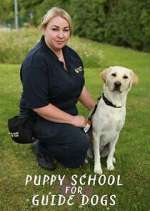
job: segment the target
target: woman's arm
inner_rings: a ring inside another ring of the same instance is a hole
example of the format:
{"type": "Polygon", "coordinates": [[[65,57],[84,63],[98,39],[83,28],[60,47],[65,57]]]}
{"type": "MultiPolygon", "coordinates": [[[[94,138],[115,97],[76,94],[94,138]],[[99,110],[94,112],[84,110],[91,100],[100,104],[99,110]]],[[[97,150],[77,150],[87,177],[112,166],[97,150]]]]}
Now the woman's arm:
{"type": "Polygon", "coordinates": [[[33,111],[37,113],[40,116],[50,121],[61,123],[64,123],[71,124],[77,127],[85,127],[87,120],[82,116],[77,115],[75,116],[67,113],[63,111],[55,106],[51,104],[47,104],[49,105],[38,108],[33,109],[33,111]]]}
{"type": "Polygon", "coordinates": [[[96,104],[95,100],[92,98],[89,92],[85,86],[84,86],[82,90],[81,94],[79,98],[79,101],[86,107],[90,110],[94,108],[96,104]]]}

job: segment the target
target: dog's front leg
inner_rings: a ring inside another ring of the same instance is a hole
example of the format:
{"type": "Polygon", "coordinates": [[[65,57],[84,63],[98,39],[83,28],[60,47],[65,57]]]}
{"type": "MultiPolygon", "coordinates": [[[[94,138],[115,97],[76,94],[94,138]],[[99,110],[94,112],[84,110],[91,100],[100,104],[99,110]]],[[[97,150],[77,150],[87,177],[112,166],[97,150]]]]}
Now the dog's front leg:
{"type": "Polygon", "coordinates": [[[114,166],[113,163],[115,160],[114,155],[115,151],[115,147],[119,136],[117,136],[115,140],[110,143],[109,148],[110,146],[109,153],[107,159],[107,169],[111,171],[114,170],[114,166]]]}
{"type": "Polygon", "coordinates": [[[93,144],[94,158],[94,173],[101,174],[102,174],[102,171],[100,159],[100,145],[99,147],[100,143],[100,138],[98,134],[94,133],[93,134],[93,144]]]}

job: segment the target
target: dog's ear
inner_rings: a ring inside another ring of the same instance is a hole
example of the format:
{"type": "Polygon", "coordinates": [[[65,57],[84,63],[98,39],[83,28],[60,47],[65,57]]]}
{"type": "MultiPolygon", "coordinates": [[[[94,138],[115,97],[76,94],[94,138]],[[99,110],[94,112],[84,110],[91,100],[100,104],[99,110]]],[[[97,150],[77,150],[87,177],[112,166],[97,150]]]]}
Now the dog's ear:
{"type": "Polygon", "coordinates": [[[106,76],[109,69],[110,68],[107,68],[103,70],[100,74],[101,79],[105,82],[106,82],[106,76]]]}
{"type": "Polygon", "coordinates": [[[137,75],[133,72],[132,81],[133,86],[134,85],[138,84],[139,80],[137,75]]]}

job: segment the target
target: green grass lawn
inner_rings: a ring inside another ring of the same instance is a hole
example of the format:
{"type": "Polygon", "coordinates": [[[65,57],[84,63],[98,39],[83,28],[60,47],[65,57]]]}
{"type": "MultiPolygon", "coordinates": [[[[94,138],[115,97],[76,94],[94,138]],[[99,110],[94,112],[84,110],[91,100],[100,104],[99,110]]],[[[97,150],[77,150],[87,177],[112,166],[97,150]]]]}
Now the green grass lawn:
{"type": "MultiPolygon", "coordinates": [[[[12,142],[8,136],[7,125],[7,119],[18,112],[19,97],[21,90],[19,78],[19,65],[7,64],[1,64],[0,67],[0,150],[0,210],[5,211],[23,211],[38,210],[42,211],[49,210],[61,211],[94,210],[100,210],[105,211],[109,210],[120,211],[150,211],[150,135],[149,131],[150,121],[150,72],[150,54],[133,51],[129,49],[121,48],[89,41],[84,39],[73,38],[72,45],[77,49],[81,46],[87,46],[88,52],[90,56],[85,59],[86,66],[85,71],[85,75],[87,86],[95,100],[100,95],[102,86],[99,74],[102,69],[110,65],[122,65],[134,69],[139,76],[140,82],[137,86],[132,89],[128,96],[127,109],[127,116],[125,126],[121,133],[116,150],[116,156],[117,162],[115,171],[111,172],[107,171],[105,162],[102,162],[104,173],[107,177],[112,174],[116,177],[120,174],[122,186],[113,185],[111,186],[107,185],[101,186],[97,184],[88,186],[88,185],[83,186],[83,192],[90,197],[97,195],[100,197],[105,194],[109,196],[115,194],[117,198],[115,206],[102,206],[100,203],[94,206],[89,204],[80,208],[80,194],[75,193],[74,206],[65,205],[61,206],[32,206],[32,199],[33,195],[39,194],[41,199],[42,194],[46,195],[50,192],[53,194],[64,194],[65,187],[70,186],[72,174],[77,174],[79,177],[84,174],[94,176],[93,171],[93,161],[85,165],[81,168],[72,170],[63,168],[59,165],[55,171],[51,172],[44,170],[37,166],[36,157],[32,154],[31,145],[19,145],[12,142]],[[32,175],[65,175],[65,181],[61,187],[58,182],[51,186],[47,185],[43,186],[36,186],[31,183],[25,187],[25,179],[27,174],[32,175]],[[92,52],[91,56],[90,48],[92,52]]],[[[80,114],[88,115],[88,111],[78,104],[80,114]]],[[[77,186],[81,186],[78,181],[77,186]]]]}

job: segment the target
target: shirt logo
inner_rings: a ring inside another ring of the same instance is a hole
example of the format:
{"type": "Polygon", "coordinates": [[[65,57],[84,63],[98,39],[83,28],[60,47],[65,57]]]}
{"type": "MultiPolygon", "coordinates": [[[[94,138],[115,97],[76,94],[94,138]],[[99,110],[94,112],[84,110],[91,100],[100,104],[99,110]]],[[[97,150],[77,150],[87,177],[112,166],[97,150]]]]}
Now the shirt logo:
{"type": "Polygon", "coordinates": [[[83,71],[83,70],[82,66],[80,66],[74,69],[76,70],[73,70],[77,73],[79,73],[83,71]]]}

